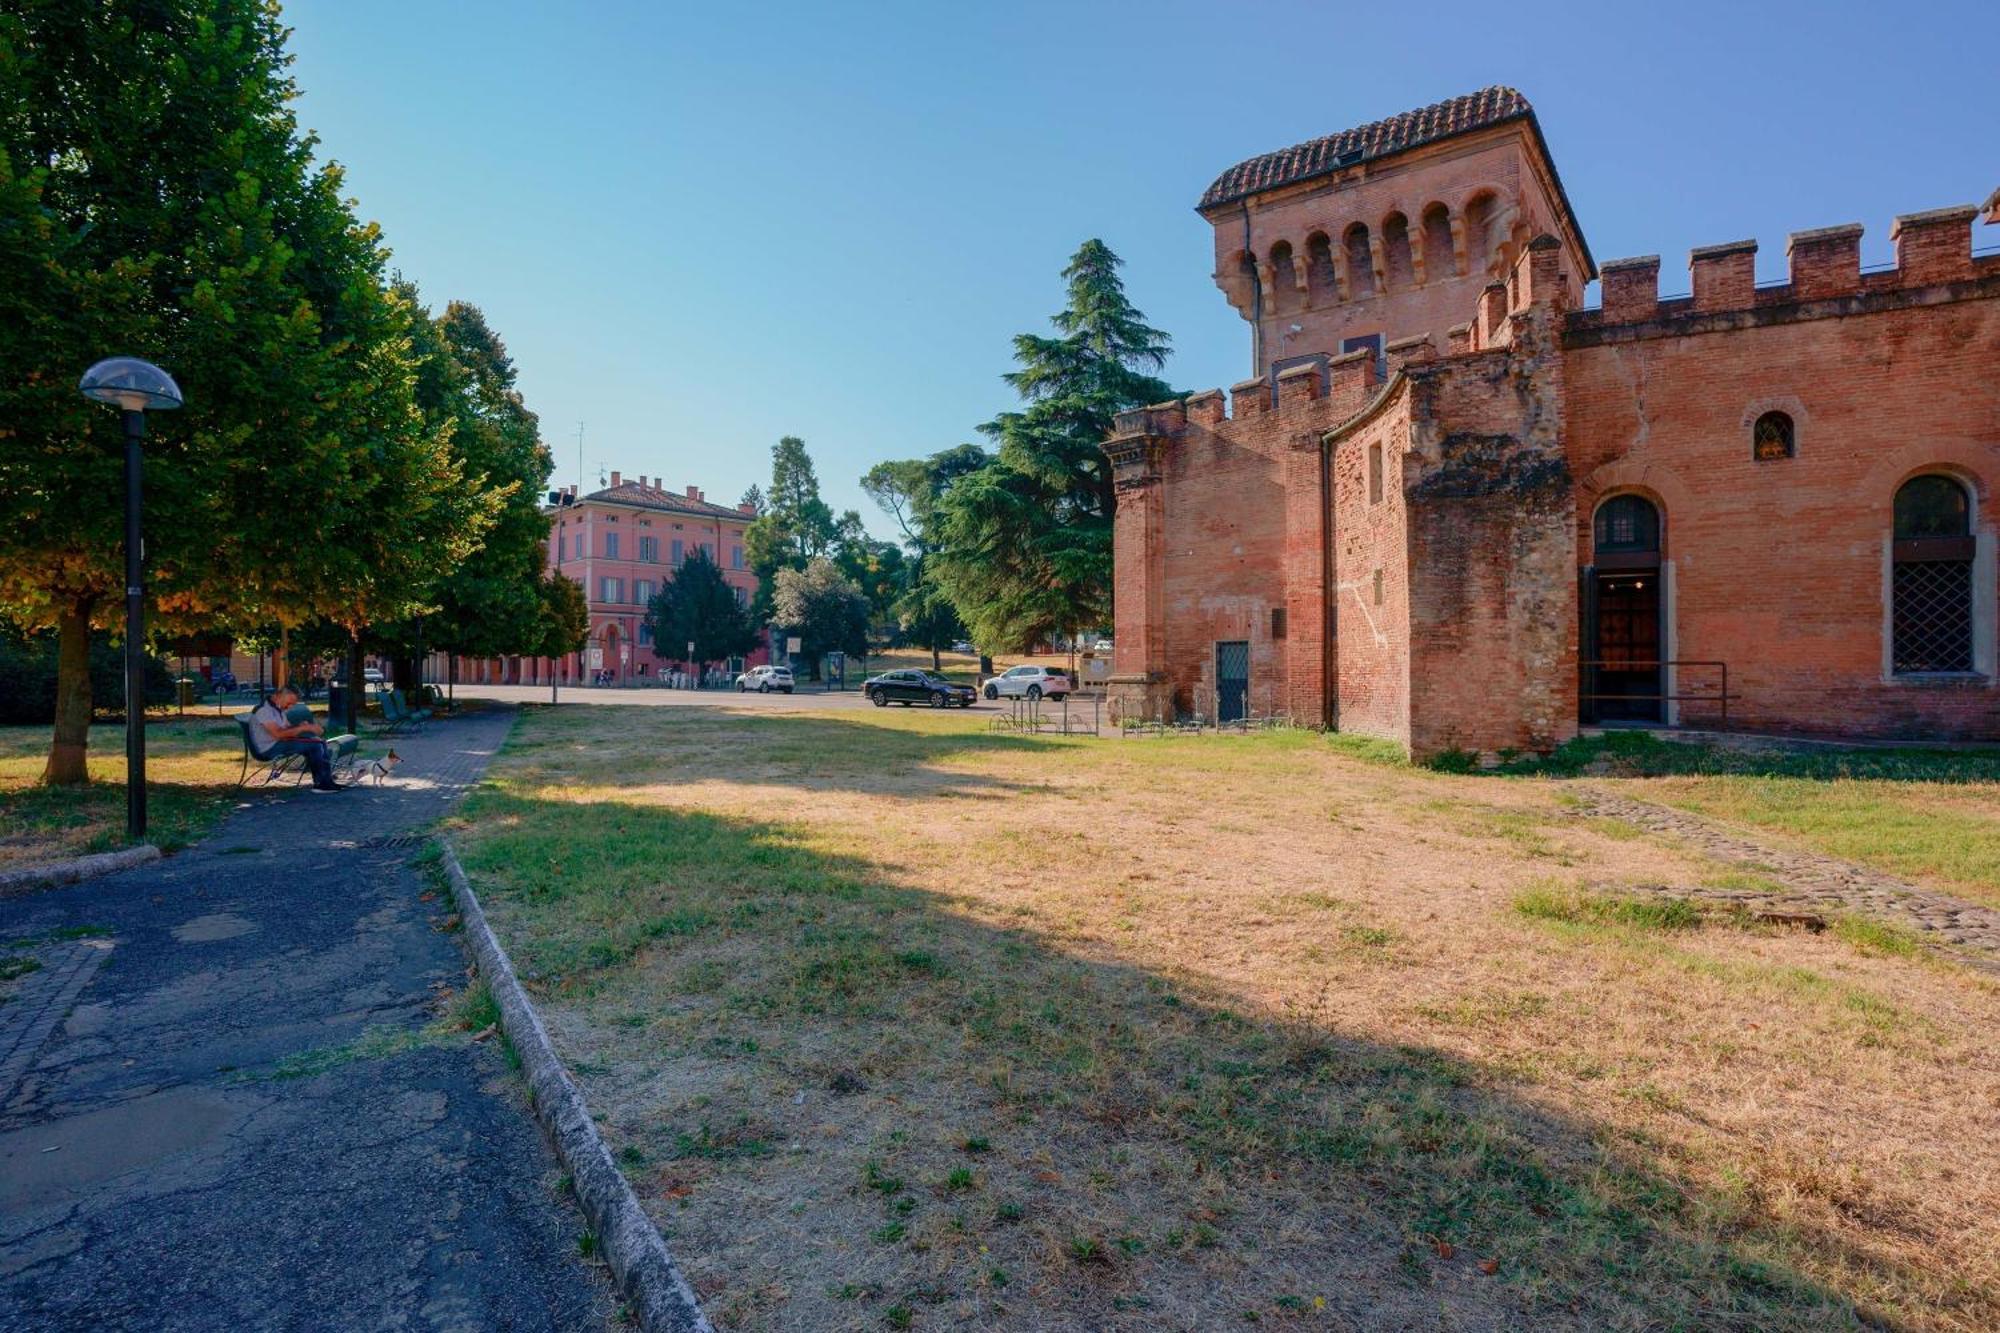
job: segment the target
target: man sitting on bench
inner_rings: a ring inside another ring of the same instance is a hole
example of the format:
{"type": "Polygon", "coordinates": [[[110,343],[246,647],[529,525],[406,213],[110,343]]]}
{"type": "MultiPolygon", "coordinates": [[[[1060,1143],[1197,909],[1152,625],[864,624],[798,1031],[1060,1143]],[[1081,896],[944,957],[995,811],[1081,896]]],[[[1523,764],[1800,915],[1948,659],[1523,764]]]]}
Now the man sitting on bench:
{"type": "Polygon", "coordinates": [[[318,793],[344,790],[333,780],[331,755],[320,725],[312,721],[290,724],[285,714],[299,699],[298,692],[287,684],[273,691],[252,715],[251,725],[258,733],[259,748],[274,756],[301,755],[310,770],[313,778],[312,789],[318,793]]]}

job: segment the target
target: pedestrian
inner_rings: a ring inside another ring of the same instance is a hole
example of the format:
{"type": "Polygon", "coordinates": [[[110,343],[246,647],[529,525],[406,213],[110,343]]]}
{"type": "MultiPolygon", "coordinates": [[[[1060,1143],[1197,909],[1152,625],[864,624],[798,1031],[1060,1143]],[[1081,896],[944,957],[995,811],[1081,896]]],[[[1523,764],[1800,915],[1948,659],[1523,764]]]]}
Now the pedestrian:
{"type": "Polygon", "coordinates": [[[298,691],[289,685],[281,685],[271,692],[252,716],[251,725],[260,743],[257,748],[274,757],[296,755],[303,757],[312,775],[312,789],[317,792],[333,792],[343,790],[333,779],[331,755],[319,723],[310,720],[294,724],[288,720],[287,711],[299,701],[298,691]]]}

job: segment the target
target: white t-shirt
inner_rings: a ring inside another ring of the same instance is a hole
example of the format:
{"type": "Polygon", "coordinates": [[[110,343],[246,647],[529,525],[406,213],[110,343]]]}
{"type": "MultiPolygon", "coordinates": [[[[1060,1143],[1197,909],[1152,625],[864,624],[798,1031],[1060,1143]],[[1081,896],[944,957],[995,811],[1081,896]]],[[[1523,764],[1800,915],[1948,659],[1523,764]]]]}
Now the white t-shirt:
{"type": "Polygon", "coordinates": [[[288,726],[285,713],[267,699],[252,715],[252,729],[257,732],[258,749],[267,750],[280,739],[274,733],[288,726]]]}

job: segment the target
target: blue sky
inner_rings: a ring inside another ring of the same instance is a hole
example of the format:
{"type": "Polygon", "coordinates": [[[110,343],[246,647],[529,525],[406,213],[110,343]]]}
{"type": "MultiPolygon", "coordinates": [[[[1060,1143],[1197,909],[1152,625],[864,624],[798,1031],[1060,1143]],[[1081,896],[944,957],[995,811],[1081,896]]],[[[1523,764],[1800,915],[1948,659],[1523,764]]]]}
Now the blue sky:
{"type": "Polygon", "coordinates": [[[1062,298],[1058,270],[1080,241],[1098,235],[1125,259],[1128,293],[1177,346],[1166,377],[1187,390],[1228,384],[1247,374],[1248,332],[1212,285],[1210,232],[1191,206],[1211,178],[1239,159],[1494,83],[1514,84],[1533,101],[1595,255],[1662,254],[1664,291],[1681,289],[1687,248],[1755,235],[1761,277],[1782,277],[1787,232],[1860,220],[1865,264],[1887,260],[1892,215],[1983,199],[2000,181],[2000,116],[1991,99],[2000,4],[1909,5],[1205,4],[667,4],[291,0],[300,114],[427,298],[479,303],[507,342],[565,481],[576,478],[579,420],[586,468],[660,475],[728,502],[768,474],[769,444],[788,432],[807,439],[829,501],[888,529],[856,483],[871,462],[949,447],[1006,405],[1011,335],[1041,329],[1062,298]]]}

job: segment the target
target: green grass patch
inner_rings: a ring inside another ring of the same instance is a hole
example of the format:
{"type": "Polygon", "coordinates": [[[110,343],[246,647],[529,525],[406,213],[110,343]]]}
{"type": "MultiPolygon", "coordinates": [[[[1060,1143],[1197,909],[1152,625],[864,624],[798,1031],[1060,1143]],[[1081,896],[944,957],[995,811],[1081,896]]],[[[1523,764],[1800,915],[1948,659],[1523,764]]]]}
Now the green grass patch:
{"type": "Polygon", "coordinates": [[[1513,900],[1514,911],[1530,919],[1575,925],[1612,926],[1651,931],[1675,931],[1700,927],[1705,917],[1700,908],[1686,899],[1540,885],[1522,890],[1513,900]]]}

